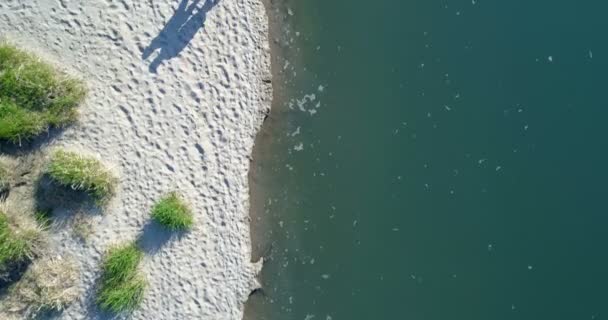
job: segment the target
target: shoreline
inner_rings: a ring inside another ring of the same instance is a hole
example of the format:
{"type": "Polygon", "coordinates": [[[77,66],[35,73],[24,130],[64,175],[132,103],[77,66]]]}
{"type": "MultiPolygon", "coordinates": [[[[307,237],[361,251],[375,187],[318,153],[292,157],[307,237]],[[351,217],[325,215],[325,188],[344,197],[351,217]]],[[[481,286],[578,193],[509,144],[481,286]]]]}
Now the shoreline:
{"type": "MultiPolygon", "coordinates": [[[[266,207],[273,194],[271,190],[275,190],[275,181],[267,175],[271,168],[263,168],[266,164],[275,162],[273,157],[280,157],[282,153],[274,149],[274,142],[281,139],[288,126],[286,104],[291,94],[288,88],[288,83],[292,80],[288,71],[292,69],[281,68],[292,58],[292,28],[289,21],[289,5],[282,3],[278,3],[272,0],[262,0],[268,17],[268,32],[269,38],[273,92],[271,109],[255,139],[250,169],[248,178],[250,187],[250,223],[252,247],[252,261],[262,261],[265,265],[265,259],[270,259],[273,249],[272,241],[274,217],[269,215],[266,207]]],[[[262,311],[269,306],[265,292],[263,280],[263,271],[256,276],[262,287],[250,296],[245,306],[244,320],[260,320],[260,314],[266,315],[268,310],[262,311]]]]}
{"type": "Polygon", "coordinates": [[[149,73],[148,66],[152,58],[142,61],[141,51],[161,29],[174,10],[169,3],[160,3],[152,6],[147,1],[131,0],[116,4],[101,0],[93,1],[79,0],[67,3],[19,0],[0,6],[2,36],[21,47],[38,53],[84,79],[91,91],[81,110],[80,122],[43,145],[42,151],[58,146],[87,150],[99,155],[121,173],[121,189],[104,214],[89,217],[95,228],[86,243],[76,240],[68,229],[59,227],[51,233],[56,252],[73,255],[81,266],[80,298],[60,315],[59,319],[106,318],[95,306],[93,294],[104,252],[113,243],[137,238],[148,223],[150,206],[164,193],[175,189],[182,192],[191,204],[195,215],[195,228],[183,237],[160,244],[158,251],[146,253],[142,269],[150,285],[141,307],[129,316],[133,319],[193,319],[207,317],[220,320],[241,319],[249,293],[261,286],[256,278],[261,268],[261,262],[251,262],[252,252],[248,174],[254,141],[272,104],[271,64],[268,15],[261,0],[221,1],[203,16],[204,26],[197,30],[183,51],[162,63],[157,74],[149,73]]]}
{"type": "MultiPolygon", "coordinates": [[[[285,108],[289,95],[289,90],[286,85],[289,81],[289,75],[281,66],[288,60],[286,49],[289,45],[288,41],[289,32],[284,32],[290,28],[287,19],[287,7],[283,7],[279,4],[271,4],[272,0],[262,0],[266,8],[269,22],[269,40],[271,56],[271,67],[273,91],[270,111],[256,136],[252,155],[251,168],[249,172],[249,185],[255,185],[262,177],[258,171],[260,165],[265,163],[265,158],[275,155],[268,152],[272,140],[283,139],[279,135],[285,131],[288,125],[284,120],[289,110],[285,108]]],[[[265,188],[252,188],[250,190],[250,198],[252,219],[262,223],[261,213],[264,209],[265,198],[269,194],[265,188]]],[[[254,240],[263,234],[252,229],[253,249],[252,261],[256,261],[262,258],[268,249],[264,239],[254,240]]],[[[261,183],[268,183],[267,180],[261,183]]]]}

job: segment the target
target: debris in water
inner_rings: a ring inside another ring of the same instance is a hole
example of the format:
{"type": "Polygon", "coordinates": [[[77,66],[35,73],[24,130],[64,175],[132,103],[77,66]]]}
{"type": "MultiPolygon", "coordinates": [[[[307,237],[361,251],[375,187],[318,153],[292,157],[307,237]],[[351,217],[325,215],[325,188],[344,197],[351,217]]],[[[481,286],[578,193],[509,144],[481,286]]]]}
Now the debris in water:
{"type": "Polygon", "coordinates": [[[292,138],[293,137],[297,135],[300,134],[300,127],[298,126],[296,130],[292,133],[291,134],[292,138]]]}

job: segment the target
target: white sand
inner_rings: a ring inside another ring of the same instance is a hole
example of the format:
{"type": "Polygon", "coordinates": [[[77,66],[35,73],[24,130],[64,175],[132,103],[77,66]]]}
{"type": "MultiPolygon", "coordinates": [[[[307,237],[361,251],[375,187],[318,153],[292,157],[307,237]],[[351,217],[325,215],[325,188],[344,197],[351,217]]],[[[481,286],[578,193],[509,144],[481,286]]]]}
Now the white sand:
{"type": "MultiPolygon", "coordinates": [[[[179,55],[161,64],[156,75],[150,72],[148,66],[157,53],[142,62],[142,52],[163,27],[181,0],[0,0],[0,35],[61,65],[85,79],[90,91],[87,101],[81,109],[81,122],[50,142],[50,147],[59,146],[88,150],[114,165],[121,177],[120,191],[104,215],[94,217],[93,233],[86,243],[76,240],[67,227],[57,231],[53,239],[60,244],[57,250],[73,254],[82,267],[82,298],[60,315],[60,319],[89,319],[104,318],[93,305],[93,294],[103,252],[112,244],[125,240],[134,240],[146,228],[146,245],[160,247],[147,253],[142,269],[150,283],[145,298],[140,308],[130,316],[134,319],[242,319],[243,305],[251,290],[258,286],[255,276],[261,266],[250,262],[248,183],[249,160],[255,136],[270,106],[271,86],[262,81],[270,78],[270,61],[267,34],[268,23],[261,0],[222,0],[208,11],[204,25],[179,55]],[[176,189],[188,199],[195,214],[196,227],[182,238],[161,243],[166,235],[146,226],[151,206],[162,194],[176,189]]],[[[180,41],[172,38],[170,45],[178,48],[180,41]]]]}

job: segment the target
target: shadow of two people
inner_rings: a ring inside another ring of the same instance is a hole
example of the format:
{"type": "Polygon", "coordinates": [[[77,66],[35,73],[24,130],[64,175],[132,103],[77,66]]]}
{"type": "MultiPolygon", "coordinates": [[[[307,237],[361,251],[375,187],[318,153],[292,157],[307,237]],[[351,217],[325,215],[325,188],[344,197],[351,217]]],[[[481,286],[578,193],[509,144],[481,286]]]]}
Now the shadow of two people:
{"type": "Polygon", "coordinates": [[[154,60],[150,63],[149,68],[150,72],[156,73],[159,66],[165,61],[176,57],[185,49],[196,34],[204,25],[207,14],[220,0],[204,0],[204,4],[200,7],[201,0],[193,0],[189,6],[189,0],[182,0],[171,18],[167,21],[164,27],[160,32],[143,51],[141,59],[146,60],[155,50],[160,49],[154,60]]]}

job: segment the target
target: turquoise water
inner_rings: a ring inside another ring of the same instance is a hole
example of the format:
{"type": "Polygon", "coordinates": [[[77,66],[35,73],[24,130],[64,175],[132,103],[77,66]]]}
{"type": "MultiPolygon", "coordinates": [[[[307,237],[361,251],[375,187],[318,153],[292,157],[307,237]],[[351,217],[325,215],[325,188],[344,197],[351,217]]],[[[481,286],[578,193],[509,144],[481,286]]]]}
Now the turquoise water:
{"type": "Polygon", "coordinates": [[[422,319],[426,320],[573,319],[604,319],[608,317],[608,211],[606,207],[608,172],[608,104],[604,89],[608,72],[607,1],[485,1],[386,0],[358,1],[289,0],[269,3],[275,25],[273,37],[276,97],[273,112],[258,140],[253,173],[253,234],[257,255],[268,256],[261,278],[265,290],[253,296],[248,307],[249,319],[261,320],[422,319]]]}

